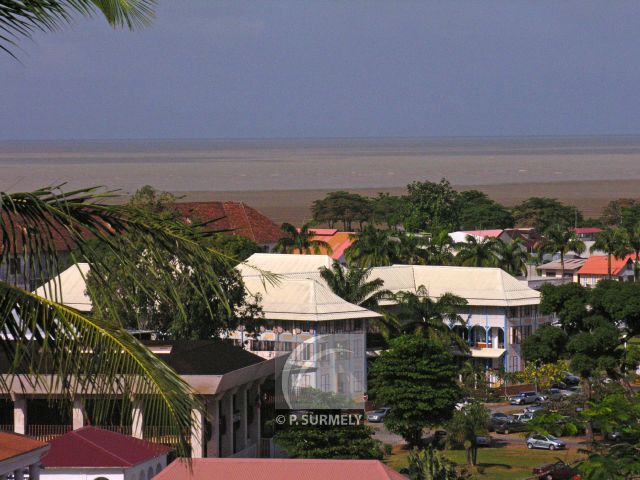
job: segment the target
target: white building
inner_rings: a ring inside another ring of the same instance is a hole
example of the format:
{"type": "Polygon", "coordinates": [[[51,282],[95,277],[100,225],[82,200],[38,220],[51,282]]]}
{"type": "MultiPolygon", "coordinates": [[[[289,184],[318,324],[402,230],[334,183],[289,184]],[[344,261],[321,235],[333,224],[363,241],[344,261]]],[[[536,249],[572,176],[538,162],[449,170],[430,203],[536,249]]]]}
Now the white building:
{"type": "MultiPolygon", "coordinates": [[[[451,293],[467,300],[468,304],[459,311],[466,326],[452,326],[469,344],[473,358],[477,359],[489,368],[496,370],[503,366],[508,371],[518,371],[522,369],[523,363],[520,348],[522,341],[536,330],[540,324],[550,322],[552,318],[539,314],[540,293],[498,268],[459,267],[450,266],[425,266],[395,265],[387,267],[375,267],[370,278],[381,278],[384,282],[384,288],[396,293],[403,291],[416,293],[420,286],[424,286],[430,297],[437,299],[446,293],[451,293]]],[[[388,307],[393,309],[392,301],[388,307]]]]}

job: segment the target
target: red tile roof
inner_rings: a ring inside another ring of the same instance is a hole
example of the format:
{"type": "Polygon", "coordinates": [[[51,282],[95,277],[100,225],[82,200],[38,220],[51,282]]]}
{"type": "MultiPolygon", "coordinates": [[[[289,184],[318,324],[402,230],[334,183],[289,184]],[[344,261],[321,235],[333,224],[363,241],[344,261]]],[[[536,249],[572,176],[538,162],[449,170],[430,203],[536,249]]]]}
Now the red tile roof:
{"type": "Polygon", "coordinates": [[[195,219],[202,221],[218,220],[210,224],[211,230],[232,230],[228,234],[244,236],[260,244],[267,244],[276,243],[283,235],[279,227],[267,217],[251,207],[241,202],[183,202],[174,204],[174,208],[188,221],[195,219]]]}
{"type": "MultiPolygon", "coordinates": [[[[608,275],[608,257],[605,255],[595,255],[588,258],[580,270],[577,271],[578,275],[608,275]]],[[[621,259],[611,256],[611,265],[612,275],[615,276],[619,275],[624,269],[629,261],[635,261],[635,255],[628,255],[621,259]]]]}
{"type": "Polygon", "coordinates": [[[153,479],[158,480],[209,480],[213,479],[236,480],[385,480],[407,480],[404,476],[376,460],[336,460],[296,459],[261,459],[239,458],[204,458],[200,459],[192,459],[191,467],[184,461],[176,460],[153,479]]]}
{"type": "Polygon", "coordinates": [[[595,234],[599,233],[603,231],[603,229],[596,227],[583,227],[579,228],[576,228],[572,230],[577,234],[595,234]]]}
{"type": "Polygon", "coordinates": [[[42,448],[47,447],[47,443],[21,435],[4,432],[0,432],[0,461],[5,460],[37,450],[42,448]]]}
{"type": "Polygon", "coordinates": [[[79,468],[94,467],[117,468],[128,468],[156,457],[167,454],[172,450],[168,447],[149,442],[111,431],[89,426],[65,434],[54,439],[50,443],[50,450],[41,460],[45,468],[79,468]]]}

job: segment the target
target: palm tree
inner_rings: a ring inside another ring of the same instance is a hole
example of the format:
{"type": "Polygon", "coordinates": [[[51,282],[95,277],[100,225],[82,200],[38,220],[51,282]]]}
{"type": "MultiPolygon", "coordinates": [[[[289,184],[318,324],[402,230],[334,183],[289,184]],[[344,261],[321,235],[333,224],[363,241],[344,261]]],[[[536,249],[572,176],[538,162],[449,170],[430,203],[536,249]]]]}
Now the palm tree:
{"type": "Polygon", "coordinates": [[[414,235],[403,232],[399,232],[397,235],[398,240],[397,251],[397,260],[403,264],[416,265],[423,265],[427,263],[428,251],[428,243],[427,239],[418,235],[414,235]]]}
{"type": "Polygon", "coordinates": [[[465,326],[465,322],[459,314],[459,309],[467,304],[467,300],[447,292],[435,301],[430,297],[426,288],[421,285],[415,293],[409,292],[399,292],[396,296],[396,300],[399,306],[398,317],[403,332],[423,335],[440,341],[446,345],[455,344],[463,351],[468,351],[468,347],[465,341],[451,329],[457,324],[465,326]]]}
{"type": "Polygon", "coordinates": [[[627,231],[628,246],[630,250],[634,253],[635,257],[634,262],[634,280],[638,281],[640,277],[640,224],[638,224],[633,228],[628,228],[627,231]]]}
{"type": "Polygon", "coordinates": [[[447,230],[443,229],[434,234],[427,245],[427,253],[428,263],[432,265],[448,265],[453,263],[455,258],[453,253],[454,243],[447,230]]]}
{"type": "Polygon", "coordinates": [[[379,313],[383,314],[383,318],[378,318],[372,321],[386,340],[398,332],[399,328],[394,318],[379,310],[379,301],[394,296],[388,291],[383,289],[384,281],[378,277],[370,281],[371,269],[354,265],[347,268],[335,260],[331,268],[321,267],[320,274],[332,291],[337,295],[348,302],[379,313]]]}
{"type": "Polygon", "coordinates": [[[607,267],[608,277],[612,279],[612,269],[611,260],[613,256],[619,259],[630,253],[629,240],[626,232],[623,228],[620,227],[616,228],[608,228],[596,235],[596,240],[589,250],[593,252],[598,250],[603,251],[607,254],[607,267]]]}
{"type": "MultiPolygon", "coordinates": [[[[88,390],[103,393],[105,408],[123,395],[145,401],[150,420],[172,425],[180,438],[179,453],[186,453],[192,409],[199,407],[188,387],[178,375],[127,332],[107,304],[94,304],[105,316],[101,318],[88,316],[60,302],[60,285],[53,286],[41,296],[19,287],[10,273],[0,274],[0,318],[3,334],[0,338],[0,347],[12,362],[7,374],[15,374],[18,370],[34,372],[31,381],[47,391],[50,378],[39,373],[44,360],[60,380],[57,384],[67,396],[88,390]]],[[[108,248],[127,268],[122,268],[123,285],[134,284],[147,291],[155,292],[154,284],[136,268],[140,258],[131,253],[133,240],[144,243],[146,259],[167,265],[167,258],[175,269],[190,269],[194,283],[193,296],[204,295],[198,285],[212,285],[220,302],[228,305],[214,267],[224,261],[221,255],[205,246],[203,230],[196,225],[187,225],[176,219],[160,218],[150,211],[126,205],[109,205],[101,202],[109,195],[90,188],[62,194],[58,187],[23,193],[0,193],[0,266],[26,259],[25,275],[41,284],[60,273],[67,266],[57,252],[61,241],[70,249],[72,263],[89,262],[97,285],[106,278],[107,268],[97,253],[97,248],[108,248]]],[[[178,291],[169,287],[158,293],[165,301],[174,302],[177,318],[186,311],[178,291]]],[[[159,272],[162,282],[172,286],[173,272],[170,268],[159,272]]],[[[8,386],[3,378],[0,388],[8,386]]],[[[103,288],[111,288],[105,280],[103,288]]]]}
{"type": "Polygon", "coordinates": [[[498,258],[496,252],[496,239],[487,237],[480,239],[472,235],[466,235],[466,242],[462,242],[457,245],[458,249],[458,253],[456,257],[457,262],[462,266],[477,267],[495,267],[498,263],[498,258]]]}
{"type": "Polygon", "coordinates": [[[398,241],[392,237],[390,231],[380,230],[371,225],[367,225],[360,234],[350,237],[355,241],[345,252],[349,264],[356,264],[363,267],[386,266],[391,265],[398,256],[398,241]]]}
{"type": "Polygon", "coordinates": [[[12,55],[10,48],[16,46],[15,38],[20,37],[30,37],[33,31],[49,31],[57,29],[63,24],[72,22],[74,12],[86,16],[90,16],[97,12],[101,13],[111,26],[132,28],[146,25],[150,22],[154,15],[155,0],[119,0],[115,1],[97,0],[31,0],[27,1],[5,0],[0,0],[0,49],[12,55]]]}
{"type": "Polygon", "coordinates": [[[561,275],[564,277],[565,264],[564,259],[567,252],[572,251],[579,255],[584,252],[586,248],[585,244],[577,236],[575,232],[560,226],[556,225],[545,232],[543,240],[538,244],[538,250],[541,254],[548,253],[552,254],[559,253],[561,265],[561,275]]]}
{"type": "Polygon", "coordinates": [[[319,254],[323,248],[327,254],[332,254],[332,247],[325,241],[314,239],[315,234],[311,232],[312,224],[307,222],[299,229],[288,223],[281,224],[281,230],[285,235],[277,241],[274,251],[284,253],[293,253],[298,252],[302,254],[319,254]]]}
{"type": "Polygon", "coordinates": [[[517,238],[510,242],[504,242],[501,240],[497,240],[495,245],[496,249],[495,251],[498,258],[498,266],[510,274],[516,276],[527,274],[527,263],[529,259],[529,255],[523,245],[522,239],[517,238]]]}

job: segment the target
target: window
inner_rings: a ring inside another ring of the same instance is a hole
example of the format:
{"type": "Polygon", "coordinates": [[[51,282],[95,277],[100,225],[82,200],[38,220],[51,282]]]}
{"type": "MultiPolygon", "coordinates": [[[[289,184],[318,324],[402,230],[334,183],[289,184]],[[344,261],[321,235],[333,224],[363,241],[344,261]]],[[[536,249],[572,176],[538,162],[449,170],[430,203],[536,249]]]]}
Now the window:
{"type": "Polygon", "coordinates": [[[310,344],[306,343],[301,345],[301,359],[304,361],[308,361],[312,359],[313,353],[313,344],[310,344]]]}
{"type": "Polygon", "coordinates": [[[354,349],[353,353],[355,358],[360,358],[362,357],[364,348],[363,347],[363,343],[362,339],[358,338],[357,337],[354,341],[354,349]]]}
{"type": "Polygon", "coordinates": [[[321,390],[325,392],[331,391],[330,390],[330,375],[326,374],[322,375],[321,376],[321,390]]]}
{"type": "Polygon", "coordinates": [[[531,325],[527,325],[522,327],[523,331],[522,332],[522,340],[523,340],[532,335],[532,327],[531,325]]]}
{"type": "Polygon", "coordinates": [[[513,344],[520,344],[522,340],[522,330],[520,326],[515,326],[517,327],[510,327],[510,343],[513,344]]]}
{"type": "Polygon", "coordinates": [[[336,393],[344,394],[348,394],[349,392],[349,375],[346,373],[338,373],[338,392],[336,393]]]}
{"type": "Polygon", "coordinates": [[[363,375],[362,371],[355,371],[354,374],[354,392],[361,392],[363,389],[363,375]]]}

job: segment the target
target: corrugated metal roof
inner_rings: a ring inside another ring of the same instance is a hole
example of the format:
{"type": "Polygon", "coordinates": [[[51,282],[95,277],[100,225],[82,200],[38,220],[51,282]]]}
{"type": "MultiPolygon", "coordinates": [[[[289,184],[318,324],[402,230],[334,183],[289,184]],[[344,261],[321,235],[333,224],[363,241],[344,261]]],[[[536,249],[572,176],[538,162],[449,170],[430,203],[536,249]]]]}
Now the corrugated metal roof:
{"type": "Polygon", "coordinates": [[[90,426],[69,432],[50,441],[50,450],[42,459],[42,463],[45,468],[100,468],[128,468],[159,456],[168,454],[172,449],[163,445],[152,443],[126,435],[90,426]]]}
{"type": "Polygon", "coordinates": [[[395,265],[387,267],[377,267],[372,269],[370,279],[381,278],[384,282],[384,288],[396,292],[404,291],[415,292],[420,286],[424,286],[432,298],[438,298],[447,293],[452,293],[466,299],[470,305],[483,306],[514,306],[539,304],[540,298],[540,293],[530,288],[502,270],[497,268],[463,267],[446,266],[395,265]]]}
{"type": "Polygon", "coordinates": [[[89,263],[78,263],[65,270],[56,277],[38,288],[34,293],[38,295],[63,304],[84,312],[90,312],[92,309],[92,302],[86,293],[86,286],[85,279],[90,269],[89,263]]]}
{"type": "Polygon", "coordinates": [[[498,348],[493,348],[475,349],[471,348],[471,354],[473,358],[499,358],[504,354],[506,350],[498,348]]]}
{"type": "Polygon", "coordinates": [[[326,255],[277,254],[269,253],[257,253],[250,256],[244,263],[240,264],[236,267],[242,276],[257,275],[262,271],[266,271],[275,274],[285,274],[296,273],[317,272],[322,266],[330,268],[333,262],[332,258],[326,255]]]}
{"type": "MultiPolygon", "coordinates": [[[[573,259],[564,259],[564,267],[565,271],[569,271],[576,270],[582,267],[585,263],[587,259],[581,258],[577,258],[573,259]]],[[[554,261],[538,266],[536,270],[561,270],[562,266],[560,261],[554,261]]]]}
{"type": "Polygon", "coordinates": [[[213,479],[236,480],[388,480],[407,480],[404,476],[376,460],[290,459],[227,458],[200,458],[191,460],[190,464],[179,459],[175,461],[154,478],[158,480],[208,480],[213,479]]]}
{"type": "Polygon", "coordinates": [[[322,283],[314,279],[282,277],[274,284],[270,283],[260,276],[243,277],[246,290],[253,295],[259,294],[261,298],[260,304],[265,318],[275,320],[320,321],[380,317],[380,315],[357,305],[351,304],[335,294],[322,283]]]}

